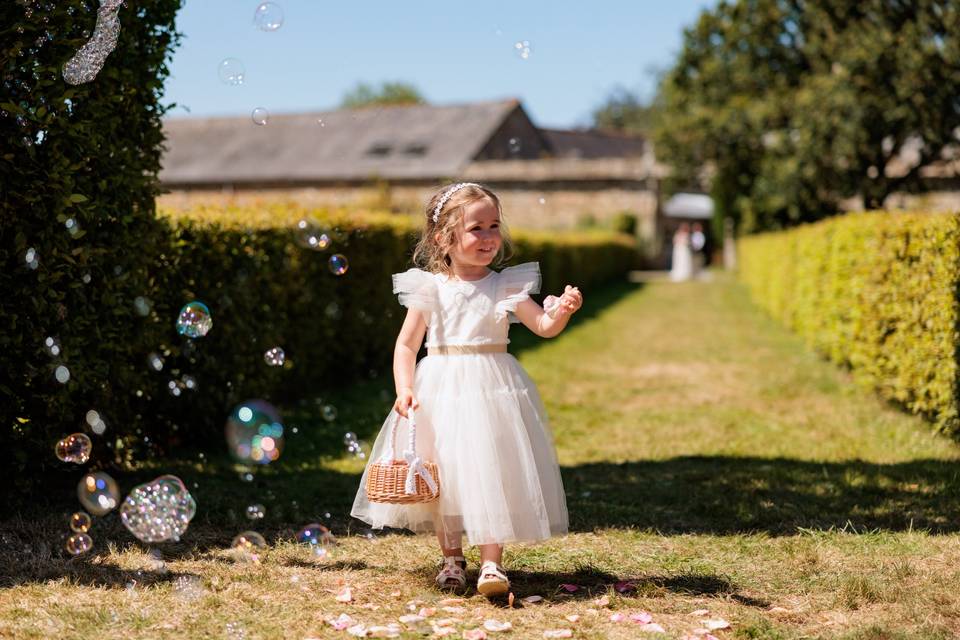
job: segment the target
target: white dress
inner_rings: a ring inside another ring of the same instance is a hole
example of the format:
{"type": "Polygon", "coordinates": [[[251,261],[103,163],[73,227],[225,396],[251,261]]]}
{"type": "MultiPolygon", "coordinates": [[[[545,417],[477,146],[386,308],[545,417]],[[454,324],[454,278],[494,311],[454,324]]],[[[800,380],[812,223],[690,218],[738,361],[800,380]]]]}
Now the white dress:
{"type": "Polygon", "coordinates": [[[674,238],[670,279],[674,281],[682,281],[691,280],[693,273],[693,262],[689,238],[689,234],[683,233],[677,233],[674,238]]]}
{"type": "MultiPolygon", "coordinates": [[[[365,494],[366,470],[350,514],[376,528],[385,526],[442,533],[449,546],[456,546],[464,533],[470,545],[540,540],[567,532],[568,518],[563,487],[545,410],[534,383],[513,356],[505,352],[428,355],[417,364],[413,391],[421,407],[416,412],[417,455],[439,465],[440,499],[428,504],[398,505],[368,502],[365,494]]],[[[522,300],[539,291],[540,276],[538,263],[527,263],[493,272],[478,281],[464,282],[416,269],[393,275],[394,290],[403,305],[422,312],[427,323],[427,347],[470,345],[507,345],[509,324],[518,321],[512,313],[522,300]]],[[[368,463],[379,459],[387,448],[390,429],[397,414],[391,411],[372,449],[368,463]]],[[[407,440],[407,421],[401,418],[396,441],[400,451],[407,440]]]]}

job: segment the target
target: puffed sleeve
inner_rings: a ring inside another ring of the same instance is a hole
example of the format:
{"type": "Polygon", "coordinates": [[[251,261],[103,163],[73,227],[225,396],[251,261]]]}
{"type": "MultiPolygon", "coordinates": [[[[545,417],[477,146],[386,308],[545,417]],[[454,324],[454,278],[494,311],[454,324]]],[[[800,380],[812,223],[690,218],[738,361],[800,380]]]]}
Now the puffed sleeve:
{"type": "Polygon", "coordinates": [[[392,275],[393,293],[398,294],[399,301],[403,306],[421,311],[428,316],[438,308],[438,295],[436,281],[433,275],[420,269],[413,268],[405,272],[392,275]]]}
{"type": "Polygon", "coordinates": [[[541,279],[539,265],[535,261],[505,268],[497,275],[497,297],[495,305],[495,316],[498,321],[505,317],[509,317],[510,322],[519,322],[514,313],[518,304],[533,294],[539,293],[541,279]]]}

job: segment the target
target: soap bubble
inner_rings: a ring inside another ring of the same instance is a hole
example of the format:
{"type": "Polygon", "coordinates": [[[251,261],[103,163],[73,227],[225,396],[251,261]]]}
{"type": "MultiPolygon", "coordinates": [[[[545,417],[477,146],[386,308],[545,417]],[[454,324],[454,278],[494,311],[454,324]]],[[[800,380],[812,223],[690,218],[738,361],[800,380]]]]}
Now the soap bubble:
{"type": "Polygon", "coordinates": [[[239,461],[267,464],[279,458],[284,444],[284,429],[279,412],[270,404],[261,400],[251,400],[236,406],[227,421],[225,429],[228,446],[233,457],[239,461]]]}
{"type": "Polygon", "coordinates": [[[150,353],[147,357],[147,361],[149,368],[153,370],[158,372],[162,370],[164,365],[164,360],[159,354],[155,353],[150,353]]]}
{"type": "Polygon", "coordinates": [[[197,509],[196,503],[184,484],[178,477],[171,475],[163,475],[149,482],[139,485],[133,489],[124,501],[120,511],[122,520],[127,529],[142,542],[151,543],[169,541],[178,541],[186,530],[197,509]]]}
{"type": "Polygon", "coordinates": [[[252,112],[251,117],[252,121],[256,124],[262,126],[267,124],[269,120],[269,113],[266,108],[260,107],[256,107],[252,112]]]}
{"type": "Polygon", "coordinates": [[[107,474],[103,472],[88,473],[78,482],[77,490],[79,501],[89,513],[100,516],[104,515],[116,507],[119,500],[119,490],[115,481],[107,474]]]}
{"type": "Polygon", "coordinates": [[[257,562],[259,559],[258,553],[267,549],[267,543],[261,534],[253,531],[246,531],[237,535],[233,540],[231,544],[231,549],[238,553],[241,559],[257,562]]]}
{"type": "Polygon", "coordinates": [[[61,346],[59,340],[56,338],[51,336],[46,338],[44,342],[44,347],[48,354],[53,357],[59,356],[61,352],[61,346]]]}
{"type": "Polygon", "coordinates": [[[345,445],[348,445],[352,443],[357,441],[357,437],[355,433],[351,432],[346,432],[343,439],[345,445]]]}
{"type": "Polygon", "coordinates": [[[92,450],[92,442],[86,434],[80,433],[74,433],[60,440],[55,447],[55,451],[57,458],[64,462],[83,464],[88,461],[92,450]]]}
{"type": "Polygon", "coordinates": [[[99,413],[91,408],[86,414],[85,418],[87,423],[95,434],[102,435],[106,429],[106,425],[99,413]]]}
{"type": "Polygon", "coordinates": [[[92,548],[93,544],[92,538],[87,533],[76,533],[67,539],[65,546],[67,552],[74,556],[80,555],[88,551],[92,548]]]}
{"type": "Polygon", "coordinates": [[[181,383],[183,387],[189,390],[197,390],[198,386],[197,380],[191,375],[186,374],[182,376],[180,383],[181,383]]]}
{"type": "Polygon", "coordinates": [[[529,59],[532,52],[530,42],[525,40],[515,42],[514,47],[515,52],[521,59],[525,60],[529,59]]]}
{"type": "Polygon", "coordinates": [[[263,505],[259,504],[251,504],[246,509],[246,517],[251,520],[263,519],[265,515],[265,509],[263,505]]]}
{"type": "Polygon", "coordinates": [[[331,243],[330,237],[325,233],[323,233],[317,224],[310,220],[302,219],[297,222],[295,234],[295,240],[299,247],[320,251],[326,249],[331,243]]]}
{"type": "Polygon", "coordinates": [[[188,303],[181,309],[176,323],[176,327],[179,334],[192,338],[202,337],[206,335],[212,327],[212,318],[209,309],[204,303],[197,301],[193,301],[188,303]]]}
{"type": "Polygon", "coordinates": [[[176,578],[173,582],[173,590],[178,597],[185,600],[195,600],[203,596],[205,592],[200,578],[193,575],[183,575],[176,578]]]}
{"type": "Polygon", "coordinates": [[[33,248],[29,248],[24,255],[24,261],[27,267],[35,271],[38,267],[39,261],[37,251],[33,248]]]}
{"type": "Polygon", "coordinates": [[[538,200],[538,201],[540,205],[544,205],[546,204],[546,200],[544,197],[540,197],[538,200]]]}
{"type": "Polygon", "coordinates": [[[346,257],[341,254],[335,254],[329,258],[328,265],[330,270],[334,275],[341,276],[347,272],[349,265],[346,257]]]}
{"type": "Polygon", "coordinates": [[[64,384],[68,382],[70,378],[70,372],[68,368],[64,365],[60,365],[56,367],[54,372],[54,376],[57,382],[64,384]]]}
{"type": "Polygon", "coordinates": [[[68,232],[71,236],[75,236],[79,233],[80,229],[79,225],[74,218],[68,218],[65,222],[65,226],[68,232]]]}
{"type": "Polygon", "coordinates": [[[511,154],[517,154],[522,150],[522,145],[520,139],[515,137],[511,137],[508,141],[508,148],[511,154]]]}
{"type": "Polygon", "coordinates": [[[149,298],[142,296],[137,296],[134,300],[133,305],[136,313],[141,316],[145,317],[150,313],[152,306],[152,302],[149,298]]]}
{"type": "Polygon", "coordinates": [[[321,414],[324,420],[331,422],[335,420],[337,416],[337,412],[336,408],[332,405],[327,404],[323,406],[321,410],[321,414]]]}
{"type": "Polygon", "coordinates": [[[282,26],[284,18],[282,8],[278,5],[272,2],[262,2],[256,9],[254,17],[254,23],[258,29],[267,32],[275,31],[282,26]]]}
{"type": "Polygon", "coordinates": [[[323,525],[318,523],[310,523],[299,530],[296,535],[296,538],[299,543],[306,544],[310,546],[312,553],[320,557],[327,557],[329,554],[329,546],[336,544],[336,539],[329,529],[323,525]]]}
{"type": "Polygon", "coordinates": [[[243,63],[239,60],[235,58],[226,58],[219,63],[218,70],[218,76],[223,83],[233,86],[238,86],[243,84],[245,76],[245,69],[243,63]]]}
{"type": "Polygon", "coordinates": [[[79,511],[72,514],[69,525],[71,530],[76,533],[85,533],[90,529],[92,521],[90,516],[86,512],[79,511]]]}
{"type": "Polygon", "coordinates": [[[270,366],[282,366],[285,361],[285,354],[282,348],[278,347],[274,347],[267,350],[264,355],[265,362],[270,366]]]}

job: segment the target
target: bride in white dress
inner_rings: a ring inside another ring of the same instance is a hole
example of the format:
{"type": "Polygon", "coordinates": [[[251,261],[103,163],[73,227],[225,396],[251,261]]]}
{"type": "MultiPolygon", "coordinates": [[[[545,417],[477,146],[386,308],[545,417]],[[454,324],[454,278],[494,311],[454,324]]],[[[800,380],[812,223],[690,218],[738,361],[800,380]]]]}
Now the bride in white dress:
{"type": "Polygon", "coordinates": [[[673,236],[673,244],[670,277],[671,281],[682,281],[691,280],[693,273],[693,259],[690,241],[690,227],[688,223],[682,223],[673,236]]]}

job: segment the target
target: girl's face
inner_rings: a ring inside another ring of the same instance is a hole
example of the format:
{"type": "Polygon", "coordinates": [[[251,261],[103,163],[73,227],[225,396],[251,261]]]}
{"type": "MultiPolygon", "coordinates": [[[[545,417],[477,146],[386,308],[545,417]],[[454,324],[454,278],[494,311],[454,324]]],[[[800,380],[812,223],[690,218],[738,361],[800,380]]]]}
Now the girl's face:
{"type": "Polygon", "coordinates": [[[494,203],[486,197],[465,206],[461,223],[455,243],[450,252],[451,259],[454,263],[465,266],[488,266],[501,248],[502,240],[500,229],[500,215],[494,203]]]}

